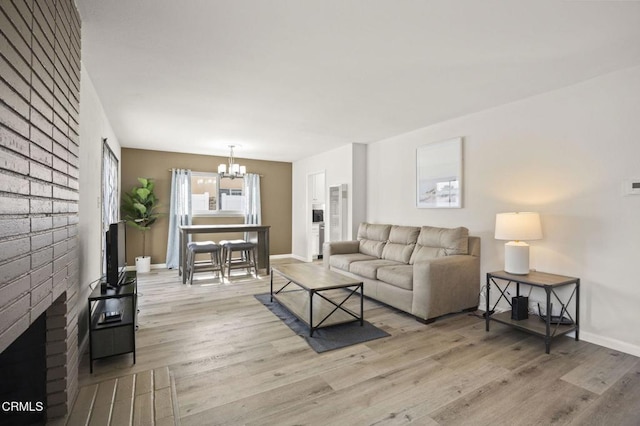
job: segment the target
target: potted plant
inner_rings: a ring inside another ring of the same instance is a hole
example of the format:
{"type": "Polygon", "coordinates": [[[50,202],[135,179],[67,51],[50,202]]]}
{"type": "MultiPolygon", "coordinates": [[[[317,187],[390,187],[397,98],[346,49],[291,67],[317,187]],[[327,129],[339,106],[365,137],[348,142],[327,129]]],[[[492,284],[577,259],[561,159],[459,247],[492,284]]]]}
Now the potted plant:
{"type": "Polygon", "coordinates": [[[156,221],[160,215],[156,210],[159,204],[154,192],[154,183],[152,179],[138,177],[139,185],[132,188],[130,192],[124,192],[122,199],[122,209],[123,218],[127,224],[141,231],[142,235],[142,256],[136,256],[136,270],[140,273],[149,272],[150,268],[150,256],[146,256],[146,233],[156,221]]]}

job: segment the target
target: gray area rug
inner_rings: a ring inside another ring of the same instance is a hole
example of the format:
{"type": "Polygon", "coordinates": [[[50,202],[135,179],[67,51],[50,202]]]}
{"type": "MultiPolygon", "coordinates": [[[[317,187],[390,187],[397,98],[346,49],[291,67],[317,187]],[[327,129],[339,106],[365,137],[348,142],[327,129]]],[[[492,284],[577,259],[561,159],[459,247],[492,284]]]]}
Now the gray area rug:
{"type": "Polygon", "coordinates": [[[297,334],[305,339],[310,346],[318,353],[324,352],[384,337],[391,336],[388,333],[374,326],[365,320],[361,327],[359,322],[346,323],[319,329],[315,331],[313,337],[309,337],[309,327],[276,301],[270,302],[270,293],[254,295],[257,299],[288,326],[297,334]]]}

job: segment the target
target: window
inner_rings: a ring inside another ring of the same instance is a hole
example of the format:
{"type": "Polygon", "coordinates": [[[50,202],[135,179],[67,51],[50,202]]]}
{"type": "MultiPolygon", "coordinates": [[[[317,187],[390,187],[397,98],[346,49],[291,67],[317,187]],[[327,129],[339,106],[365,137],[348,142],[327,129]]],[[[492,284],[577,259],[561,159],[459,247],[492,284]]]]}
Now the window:
{"type": "MultiPolygon", "coordinates": [[[[102,232],[106,231],[111,223],[116,223],[119,219],[119,202],[118,173],[119,169],[118,160],[113,152],[110,148],[107,142],[107,138],[103,138],[102,163],[102,232]]],[[[105,246],[105,241],[102,237],[102,272],[106,272],[106,256],[104,256],[105,246]]]]}
{"type": "Polygon", "coordinates": [[[244,211],[245,199],[243,191],[243,179],[220,178],[217,173],[203,172],[192,172],[192,207],[194,216],[219,215],[219,214],[228,215],[243,214],[244,211]]]}
{"type": "Polygon", "coordinates": [[[214,173],[210,173],[192,172],[191,183],[192,208],[194,215],[204,215],[212,213],[217,210],[217,200],[218,176],[214,173]]]}

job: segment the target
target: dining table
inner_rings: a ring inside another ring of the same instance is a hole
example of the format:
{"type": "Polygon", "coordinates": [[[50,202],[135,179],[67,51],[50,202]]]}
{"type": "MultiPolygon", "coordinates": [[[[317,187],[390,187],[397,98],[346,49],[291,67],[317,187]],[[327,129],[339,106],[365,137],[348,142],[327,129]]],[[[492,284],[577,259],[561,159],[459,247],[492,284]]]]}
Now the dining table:
{"type": "Polygon", "coordinates": [[[205,225],[187,225],[179,226],[180,232],[179,267],[179,273],[182,277],[182,283],[186,285],[186,255],[187,245],[192,235],[197,234],[206,234],[227,233],[242,232],[248,235],[247,241],[256,242],[258,255],[258,270],[265,269],[267,274],[270,274],[269,245],[269,225],[239,224],[227,224],[205,225]]]}

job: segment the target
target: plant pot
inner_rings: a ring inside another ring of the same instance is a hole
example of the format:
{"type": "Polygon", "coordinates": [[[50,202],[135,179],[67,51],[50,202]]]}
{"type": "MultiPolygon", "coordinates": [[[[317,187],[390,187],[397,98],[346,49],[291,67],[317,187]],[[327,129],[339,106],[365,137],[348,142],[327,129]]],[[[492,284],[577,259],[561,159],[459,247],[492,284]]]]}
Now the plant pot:
{"type": "Polygon", "coordinates": [[[150,256],[139,256],[135,258],[136,266],[136,272],[139,273],[148,273],[150,270],[150,256]]]}

